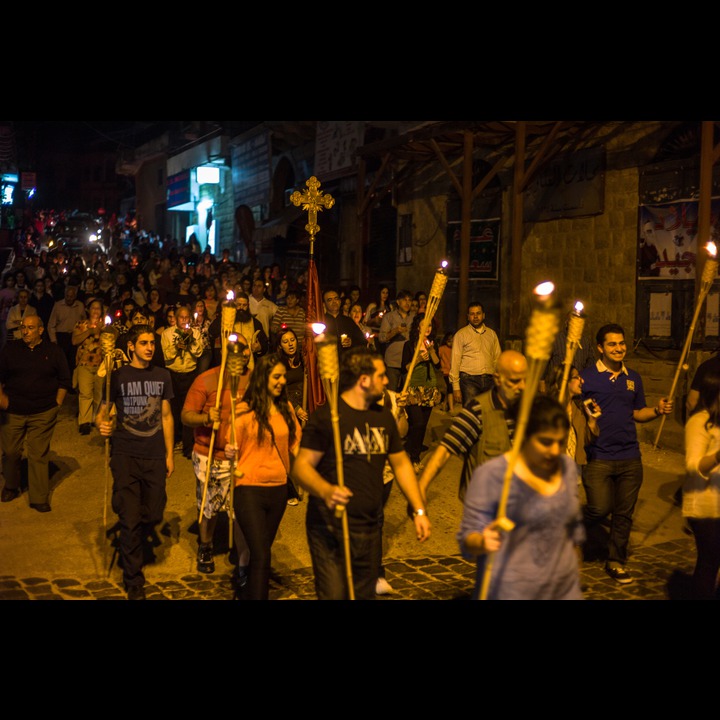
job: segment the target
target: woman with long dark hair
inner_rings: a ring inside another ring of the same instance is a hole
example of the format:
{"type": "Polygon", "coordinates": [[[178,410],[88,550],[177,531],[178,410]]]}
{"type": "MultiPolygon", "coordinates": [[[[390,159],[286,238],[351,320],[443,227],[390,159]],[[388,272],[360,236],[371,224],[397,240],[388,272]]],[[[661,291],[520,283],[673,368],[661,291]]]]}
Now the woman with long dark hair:
{"type": "Polygon", "coordinates": [[[291,457],[297,452],[301,435],[301,427],[287,395],[287,370],[280,353],[272,353],[258,359],[236,415],[235,427],[228,430],[225,449],[227,458],[235,457],[235,485],[233,499],[234,512],[250,551],[250,563],[248,569],[248,581],[244,588],[238,588],[236,598],[252,600],[268,600],[271,563],[271,548],[287,505],[288,495],[288,477],[291,465],[291,457]]]}
{"type": "MultiPolygon", "coordinates": [[[[411,375],[407,390],[406,409],[408,416],[409,429],[405,441],[405,448],[417,472],[420,468],[423,440],[433,407],[442,402],[442,390],[445,384],[440,369],[440,361],[435,344],[436,326],[434,317],[425,329],[421,350],[411,375]]],[[[420,337],[421,324],[425,317],[424,312],[413,317],[408,339],[404,344],[401,365],[404,378],[408,370],[420,337]]]]}
{"type": "Polygon", "coordinates": [[[157,331],[166,326],[165,315],[167,307],[161,300],[161,295],[160,290],[156,287],[151,287],[148,291],[148,299],[145,307],[146,311],[154,316],[153,327],[157,331]]]}
{"type": "Polygon", "coordinates": [[[303,390],[305,375],[305,369],[302,354],[298,337],[292,328],[286,327],[278,332],[277,351],[280,355],[281,361],[285,363],[287,370],[286,378],[288,398],[292,404],[299,421],[303,424],[308,420],[308,414],[303,407],[303,390]]]}
{"type": "MultiPolygon", "coordinates": [[[[288,397],[302,426],[307,422],[309,416],[303,405],[303,399],[305,380],[305,368],[299,342],[296,333],[292,328],[287,327],[279,332],[277,346],[278,353],[286,366],[286,386],[288,397]]],[[[293,483],[288,484],[288,505],[296,507],[303,498],[303,494],[301,490],[295,487],[293,483]]]]}
{"type": "Polygon", "coordinates": [[[720,371],[712,370],[704,374],[700,385],[698,402],[685,426],[685,456],[687,473],[682,492],[682,514],[686,518],[694,537],[697,557],[692,579],[692,599],[709,600],[718,599],[717,589],[720,566],[720,371]]]}

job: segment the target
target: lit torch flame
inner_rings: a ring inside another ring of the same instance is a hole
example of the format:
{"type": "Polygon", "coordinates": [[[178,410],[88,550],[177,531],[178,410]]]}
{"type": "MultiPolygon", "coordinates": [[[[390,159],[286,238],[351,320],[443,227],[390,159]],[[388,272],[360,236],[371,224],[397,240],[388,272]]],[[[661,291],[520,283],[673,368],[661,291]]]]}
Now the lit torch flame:
{"type": "Polygon", "coordinates": [[[539,299],[544,299],[551,294],[554,290],[554,285],[551,281],[547,281],[538,285],[534,290],[534,294],[538,295],[539,299]]]}
{"type": "Polygon", "coordinates": [[[323,342],[325,339],[325,335],[326,325],[322,323],[316,322],[318,323],[312,323],[311,327],[316,337],[314,338],[316,342],[323,342]]]}
{"type": "Polygon", "coordinates": [[[708,253],[711,257],[714,260],[717,256],[717,248],[716,244],[712,241],[709,241],[705,246],[708,253]]]}

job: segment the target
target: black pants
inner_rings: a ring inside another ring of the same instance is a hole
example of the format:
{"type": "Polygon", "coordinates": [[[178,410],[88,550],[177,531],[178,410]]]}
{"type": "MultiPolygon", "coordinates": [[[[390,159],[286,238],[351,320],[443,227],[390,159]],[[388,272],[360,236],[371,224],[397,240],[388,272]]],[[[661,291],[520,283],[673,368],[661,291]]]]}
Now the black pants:
{"type": "Polygon", "coordinates": [[[182,441],[183,445],[182,451],[185,456],[190,457],[194,443],[194,438],[193,429],[182,424],[181,419],[181,411],[188,391],[197,374],[197,370],[186,373],[180,373],[169,370],[171,377],[174,396],[171,402],[171,406],[174,423],[174,443],[182,441]]]}
{"type": "Polygon", "coordinates": [[[406,408],[409,428],[405,441],[405,449],[412,462],[420,462],[421,458],[422,446],[428,423],[432,412],[432,408],[427,406],[413,405],[408,405],[406,408]]]}
{"type": "Polygon", "coordinates": [[[287,485],[265,487],[240,485],[235,487],[233,497],[234,512],[250,551],[250,562],[248,570],[248,582],[241,595],[242,599],[251,600],[267,600],[269,596],[269,586],[271,567],[271,550],[280,524],[287,507],[288,491],[287,485]]]}
{"type": "Polygon", "coordinates": [[[713,518],[688,518],[688,523],[693,532],[696,545],[697,557],[692,580],[693,598],[699,600],[711,600],[718,599],[716,594],[718,581],[718,573],[720,569],[720,520],[713,518]]]}
{"type": "Polygon", "coordinates": [[[162,521],[167,499],[166,490],[166,465],[165,458],[138,458],[128,455],[119,454],[111,456],[110,465],[113,478],[112,509],[118,515],[120,526],[119,547],[123,565],[123,577],[126,588],[144,585],[145,579],[142,569],[143,565],[143,541],[146,530],[155,526],[162,521]]]}
{"type": "Polygon", "coordinates": [[[77,346],[72,345],[72,332],[64,332],[56,331],[56,337],[58,346],[62,349],[67,359],[70,374],[72,377],[76,363],[75,358],[76,360],[77,346]]]}

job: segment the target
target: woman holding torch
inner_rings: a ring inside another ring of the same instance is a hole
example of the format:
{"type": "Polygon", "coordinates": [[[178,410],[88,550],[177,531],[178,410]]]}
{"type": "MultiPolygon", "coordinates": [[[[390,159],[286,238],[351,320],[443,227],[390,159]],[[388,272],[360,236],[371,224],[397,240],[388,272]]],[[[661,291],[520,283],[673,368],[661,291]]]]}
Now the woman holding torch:
{"type": "Polygon", "coordinates": [[[235,485],[233,499],[234,512],[250,552],[247,586],[238,590],[237,597],[250,600],[268,600],[272,545],[287,506],[289,473],[293,456],[297,449],[302,430],[286,391],[286,368],[278,353],[262,356],[253,370],[247,389],[237,410],[234,427],[225,433],[225,456],[235,460],[235,485]]]}
{"type": "Polygon", "coordinates": [[[495,554],[494,567],[486,599],[543,600],[582,600],[577,550],[585,536],[579,499],[576,465],[564,452],[569,426],[568,414],[559,403],[548,396],[538,395],[533,400],[524,437],[514,469],[504,517],[497,518],[504,480],[511,453],[505,453],[477,467],[467,488],[460,530],[457,535],[462,555],[477,562],[476,583],[473,598],[478,600],[488,554],[495,554]],[[502,524],[509,520],[513,525],[511,533],[502,524]]]}
{"type": "Polygon", "coordinates": [[[409,333],[409,340],[405,342],[402,359],[403,372],[411,371],[407,386],[407,397],[404,404],[408,415],[409,430],[405,442],[405,447],[416,472],[420,470],[421,455],[425,433],[434,406],[442,402],[442,388],[445,382],[440,370],[440,361],[435,344],[436,324],[434,318],[424,324],[425,312],[414,316],[409,333]],[[416,363],[411,367],[416,347],[422,331],[421,347],[416,363]]]}

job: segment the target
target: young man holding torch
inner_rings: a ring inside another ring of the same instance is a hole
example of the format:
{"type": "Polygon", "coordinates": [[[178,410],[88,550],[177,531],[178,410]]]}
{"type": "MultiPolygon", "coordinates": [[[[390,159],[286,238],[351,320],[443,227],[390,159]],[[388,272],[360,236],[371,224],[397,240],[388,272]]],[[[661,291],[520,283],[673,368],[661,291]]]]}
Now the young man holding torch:
{"type": "Polygon", "coordinates": [[[603,542],[607,547],[606,573],[620,584],[629,584],[634,580],[625,567],[634,509],[643,480],[643,468],[635,423],[647,423],[673,411],[672,399],[662,398],[655,407],[647,407],[641,377],[637,372],[626,367],[624,361],[627,351],[624,329],[619,324],[605,324],[596,334],[596,345],[600,358],[594,365],[581,371],[583,385],[582,400],[592,399],[602,410],[602,415],[597,419],[600,432],[586,448],[588,462],[584,469],[582,480],[587,498],[584,515],[589,545],[599,532],[601,524],[607,516],[611,516],[609,540],[603,542]]]}
{"type": "Polygon", "coordinates": [[[123,568],[123,578],[129,600],[144,600],[143,541],[151,529],[162,521],[167,499],[166,481],[174,471],[173,446],[173,418],[170,404],[174,394],[169,370],[153,366],[152,361],[157,335],[149,325],[135,325],[128,331],[128,347],[132,357],[131,362],[112,372],[109,405],[104,399],[96,418],[96,425],[103,437],[112,437],[110,464],[113,478],[112,507],[119,518],[120,526],[119,544],[123,568]],[[114,404],[117,413],[113,415],[110,411],[114,404]]]}
{"type": "Polygon", "coordinates": [[[378,404],[388,383],[384,361],[381,356],[365,348],[353,348],[340,354],[339,395],[336,411],[326,403],[313,412],[303,431],[300,448],[292,469],[292,478],[310,494],[306,519],[306,528],[315,579],[317,599],[348,599],[349,593],[343,550],[342,513],[347,513],[354,599],[363,600],[374,599],[379,570],[382,538],[383,470],[386,459],[390,462],[399,486],[411,506],[418,540],[425,541],[430,537],[431,527],[409,457],[404,450],[397,423],[390,409],[378,404]],[[338,484],[338,464],[334,442],[334,422],[338,425],[342,455],[340,459],[344,483],[338,484]]]}

